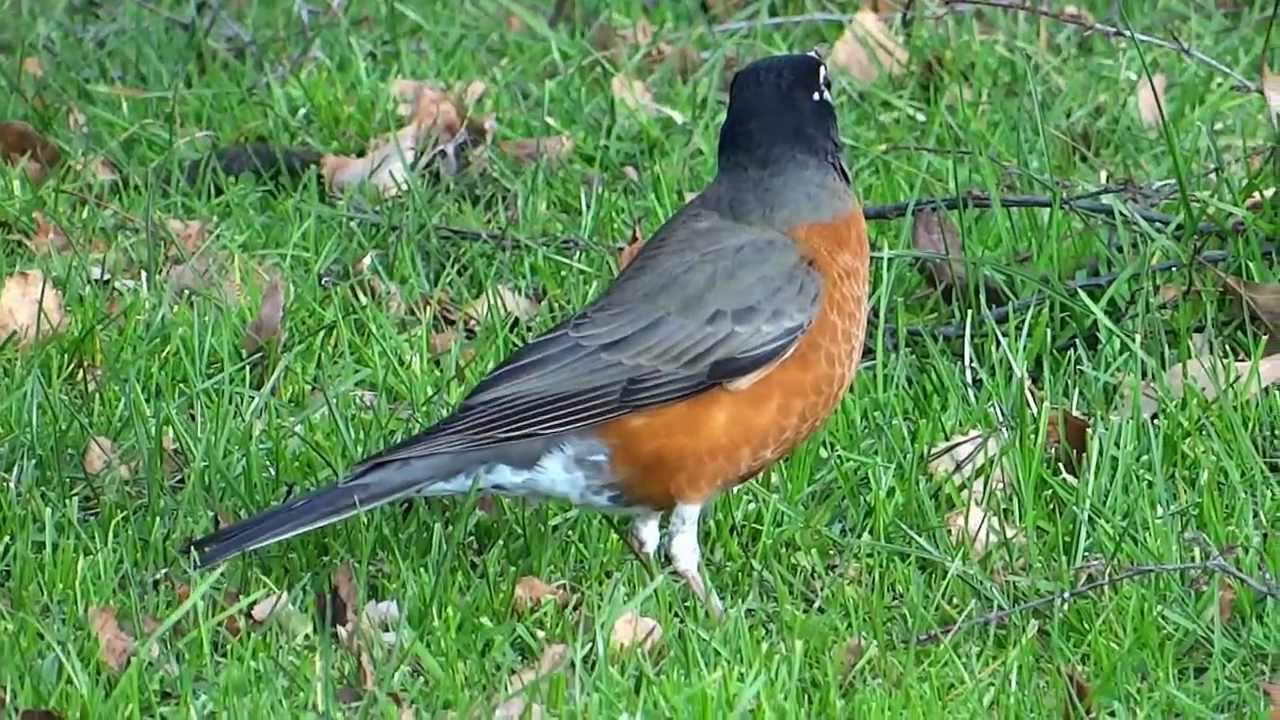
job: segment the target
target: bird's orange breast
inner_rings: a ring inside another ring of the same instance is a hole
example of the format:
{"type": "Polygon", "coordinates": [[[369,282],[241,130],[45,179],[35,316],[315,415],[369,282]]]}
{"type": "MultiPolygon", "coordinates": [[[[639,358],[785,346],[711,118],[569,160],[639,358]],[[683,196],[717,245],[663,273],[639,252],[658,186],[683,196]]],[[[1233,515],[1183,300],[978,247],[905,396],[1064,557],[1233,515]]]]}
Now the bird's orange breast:
{"type": "Polygon", "coordinates": [[[816,318],[788,356],[757,376],[716,388],[676,403],[634,413],[605,423],[597,432],[610,451],[610,466],[629,502],[665,510],[677,503],[701,503],[716,493],[750,477],[783,456],[815,432],[835,408],[852,379],[859,363],[865,331],[869,276],[869,248],[862,211],[858,209],[831,222],[801,226],[789,233],[822,280],[816,318]]]}

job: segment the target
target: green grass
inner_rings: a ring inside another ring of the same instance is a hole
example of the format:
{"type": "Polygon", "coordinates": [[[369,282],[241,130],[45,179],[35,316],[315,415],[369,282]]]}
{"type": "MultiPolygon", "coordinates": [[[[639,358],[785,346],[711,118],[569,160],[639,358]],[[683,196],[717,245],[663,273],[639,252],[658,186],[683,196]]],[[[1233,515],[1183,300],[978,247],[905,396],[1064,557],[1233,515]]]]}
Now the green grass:
{"type": "MultiPolygon", "coordinates": [[[[94,17],[63,3],[9,3],[0,37],[6,86],[0,116],[28,121],[71,155],[105,153],[134,177],[150,166],[173,167],[215,145],[260,138],[350,152],[397,125],[386,85],[395,76],[490,85],[479,109],[497,114],[501,139],[570,132],[578,147],[562,168],[523,167],[496,157],[489,176],[443,184],[421,181],[409,196],[378,207],[387,223],[358,222],[312,180],[284,192],[246,181],[219,197],[130,186],[107,197],[115,212],[0,168],[0,275],[38,266],[66,293],[71,326],[29,351],[0,346],[0,679],[13,707],[54,707],[68,717],[277,717],[333,714],[339,688],[357,683],[357,662],[326,632],[297,639],[282,629],[227,635],[223,590],[238,587],[246,604],[282,588],[309,614],[336,564],[349,559],[368,597],[396,599],[405,613],[405,641],[377,666],[376,692],[342,714],[393,717],[395,692],[428,717],[480,707],[551,641],[573,647],[574,673],[552,678],[541,701],[558,717],[884,716],[1059,717],[1070,693],[1065,668],[1078,668],[1100,710],[1117,717],[1261,717],[1266,703],[1256,683],[1280,670],[1278,605],[1240,587],[1230,619],[1218,618],[1218,578],[1152,577],[929,647],[912,647],[914,633],[1073,585],[1076,566],[1099,557],[1116,566],[1196,560],[1188,530],[1238,550],[1233,561],[1253,576],[1280,572],[1280,394],[1171,403],[1155,421],[1111,416],[1123,374],[1156,375],[1189,354],[1191,333],[1213,328],[1226,352],[1246,358],[1259,341],[1204,271],[1152,277],[1137,271],[1102,294],[1064,293],[998,327],[973,314],[970,341],[908,340],[897,350],[872,337],[876,353],[823,433],[763,477],[713,505],[702,525],[707,573],[730,609],[724,624],[711,624],[679,582],[652,583],[604,517],[561,506],[501,502],[490,516],[459,500],[381,511],[238,560],[216,575],[194,576],[188,607],[154,573],[177,563],[181,541],[211,529],[215,510],[239,517],[297,490],[329,482],[355,459],[437,418],[511,348],[578,307],[606,285],[634,220],[648,233],[712,176],[725,61],[834,42],[840,25],[813,23],[711,36],[698,10],[665,2],[649,14],[661,40],[686,31],[709,59],[687,82],[667,67],[651,75],[638,48],[607,59],[592,53],[585,24],[507,32],[508,5],[351,2],[343,17],[313,17],[315,60],[294,73],[276,70],[306,49],[292,3],[246,2],[229,11],[256,37],[256,49],[237,59],[133,2],[94,17]],[[1012,487],[999,512],[1027,538],[978,559],[948,538],[943,518],[963,502],[960,490],[926,474],[927,450],[959,432],[1005,425],[1012,487]],[[410,300],[438,292],[464,303],[500,281],[543,298],[541,316],[529,325],[486,323],[469,344],[476,356],[431,353],[428,322],[397,318],[343,281],[326,288],[320,277],[373,251],[379,272],[410,300]],[[214,247],[235,258],[248,302],[168,298],[163,285],[166,217],[217,219],[214,247]],[[136,659],[122,676],[104,667],[85,614],[111,603],[140,638],[144,615],[178,624],[158,639],[160,660],[136,659]],[[239,346],[260,286],[251,266],[275,264],[289,281],[285,343],[263,370],[239,346]],[[1094,422],[1086,464],[1075,483],[1043,451],[1048,408],[1065,406],[1094,422]],[[658,656],[609,657],[610,623],[627,606],[659,619],[667,633],[658,656]],[[612,103],[608,80],[620,68],[649,79],[659,101],[686,113],[688,125],[638,117],[612,103]],[[510,588],[522,574],[571,582],[581,608],[513,615],[510,588]],[[36,209],[107,251],[37,256],[24,246],[36,209]],[[134,478],[86,477],[80,459],[89,436],[109,435],[137,467],[134,478]],[[433,224],[499,229],[532,242],[496,243],[445,237],[433,224]],[[1166,309],[1156,295],[1160,283],[1191,280],[1206,290],[1166,309]],[[177,483],[163,470],[163,435],[175,438],[186,465],[177,483]],[[852,636],[866,645],[860,664],[847,678],[836,655],[852,636]],[[126,291],[90,279],[92,265],[147,283],[126,291]],[[65,123],[70,103],[86,113],[91,132],[81,139],[65,123]],[[21,56],[41,57],[45,78],[22,77],[21,56]],[[590,240],[571,250],[547,240],[569,234],[590,240]],[[355,392],[377,392],[371,408],[355,392]]],[[[1218,220],[1238,214],[1248,193],[1277,182],[1270,167],[1236,162],[1210,177],[1205,170],[1271,140],[1263,102],[1177,54],[1046,25],[1028,17],[986,13],[915,22],[908,72],[861,89],[840,75],[835,90],[848,161],[867,205],[964,190],[1046,193],[1055,182],[1086,190],[1101,180],[1184,178],[1191,205],[1169,201],[1164,211],[1218,220]],[[1143,63],[1169,76],[1167,138],[1141,128],[1132,98],[1143,63]],[[970,154],[901,150],[904,145],[975,151],[970,154]]],[[[1058,287],[1097,259],[1103,272],[1188,255],[1197,241],[1128,226],[1114,230],[1060,211],[1014,210],[957,216],[972,257],[1017,295],[1058,287]]],[[[1251,78],[1257,73],[1269,7],[1219,11],[1208,1],[1124,3],[1137,30],[1178,36],[1251,78]]],[[[875,326],[965,320],[964,310],[920,292],[907,221],[873,223],[875,326]]],[[[1225,269],[1255,279],[1276,280],[1259,249],[1278,227],[1272,210],[1246,216],[1246,233],[1207,244],[1238,255],[1225,269]]],[[[609,10],[624,25],[645,11],[633,0],[609,10]]],[[[780,2],[786,14],[818,9],[780,2]]]]}

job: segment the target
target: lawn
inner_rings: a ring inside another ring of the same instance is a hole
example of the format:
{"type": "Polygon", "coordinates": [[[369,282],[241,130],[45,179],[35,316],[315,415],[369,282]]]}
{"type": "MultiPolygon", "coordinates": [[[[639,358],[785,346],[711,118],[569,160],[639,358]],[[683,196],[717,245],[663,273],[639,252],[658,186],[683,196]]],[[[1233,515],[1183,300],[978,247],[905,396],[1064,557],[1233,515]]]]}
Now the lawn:
{"type": "MultiPolygon", "coordinates": [[[[195,575],[183,570],[182,542],[298,491],[334,481],[355,460],[439,418],[505,354],[602,291],[632,235],[646,236],[712,177],[728,69],[760,56],[834,43],[845,23],[819,19],[712,30],[721,19],[759,20],[766,3],[741,3],[725,17],[705,16],[696,3],[573,3],[554,26],[534,3],[321,2],[266,2],[189,3],[7,2],[0,120],[22,120],[61,149],[62,164],[36,185],[22,166],[0,165],[0,278],[34,268],[65,295],[66,325],[35,343],[0,343],[0,689],[8,710],[50,708],[65,717],[491,716],[512,675],[562,643],[570,659],[517,696],[555,717],[1085,717],[1265,717],[1267,680],[1280,677],[1280,603],[1259,590],[1280,572],[1280,392],[1163,395],[1155,416],[1123,408],[1122,393],[1201,352],[1239,362],[1261,356],[1265,326],[1222,286],[1224,274],[1274,284],[1278,205],[1245,201],[1276,182],[1265,98],[1189,54],[1012,11],[917,3],[909,31],[895,12],[883,16],[907,55],[901,72],[866,81],[832,70],[847,163],[867,207],[959,193],[1063,197],[1117,183],[1115,221],[1055,208],[952,211],[975,283],[941,294],[922,272],[909,218],[871,221],[874,299],[866,364],[826,429],[781,464],[711,506],[702,523],[705,569],[729,611],[715,624],[675,577],[652,578],[621,541],[618,520],[559,505],[463,498],[390,507],[195,575]],[[495,141],[566,134],[575,142],[567,156],[523,163],[495,146],[455,176],[418,172],[395,198],[331,194],[316,171],[293,183],[241,178],[223,189],[159,181],[214,148],[260,140],[354,155],[403,124],[388,89],[396,77],[488,88],[470,110],[496,120],[495,141]],[[360,596],[398,605],[393,644],[364,639],[367,668],[322,619],[336,568],[346,562],[360,596]],[[922,644],[916,635],[1141,566],[1214,561],[1243,573],[1159,572],[922,644]],[[212,221],[200,252],[220,259],[199,292],[173,292],[183,246],[169,220],[212,221]],[[285,286],[283,335],[251,354],[241,344],[273,271],[285,286]],[[970,431],[987,432],[1000,457],[950,474],[930,470],[934,449],[970,431]],[[980,510],[1011,535],[982,551],[950,528],[980,482],[993,487],[980,510]],[[651,649],[611,650],[613,622],[629,609],[657,621],[664,635],[651,649]],[[1065,409],[1092,426],[1073,473],[1049,446],[1065,409]],[[518,611],[512,591],[523,575],[563,584],[572,601],[518,611]],[[612,91],[619,73],[642,80],[670,113],[637,111],[612,91]],[[1148,72],[1168,78],[1154,127],[1143,121],[1134,89],[1148,72]],[[530,318],[496,299],[484,313],[464,310],[500,287],[539,304],[530,318]],[[124,180],[105,185],[72,165],[105,154],[124,180]],[[255,604],[287,590],[294,616],[254,620],[255,604]],[[39,250],[36,212],[66,233],[62,249],[39,250]],[[1208,251],[1227,256],[1161,273],[1146,268],[1208,251]],[[1173,230],[1124,211],[1140,205],[1184,220],[1173,230]],[[999,294],[1030,299],[998,322],[999,294]],[[1116,280],[1077,290],[1067,282],[1114,273],[1116,280]],[[601,14],[622,36],[602,51],[601,14]],[[627,35],[645,17],[653,39],[627,35]]],[[[1201,0],[1082,4],[1101,21],[1180,41],[1253,83],[1260,82],[1271,7],[1201,0]]],[[[775,1],[770,15],[806,14],[833,8],[775,1]]]]}

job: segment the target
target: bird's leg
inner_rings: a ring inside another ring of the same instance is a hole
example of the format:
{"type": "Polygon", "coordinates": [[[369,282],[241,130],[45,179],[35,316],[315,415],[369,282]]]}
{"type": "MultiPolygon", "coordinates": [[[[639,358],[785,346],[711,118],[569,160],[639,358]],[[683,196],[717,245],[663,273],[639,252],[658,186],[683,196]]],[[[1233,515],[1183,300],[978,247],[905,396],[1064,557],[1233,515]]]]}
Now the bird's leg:
{"type": "Polygon", "coordinates": [[[706,584],[700,571],[700,546],[698,538],[698,521],[702,505],[677,504],[672,512],[669,524],[669,542],[668,551],[673,567],[686,580],[693,591],[704,604],[712,616],[718,620],[723,616],[723,606],[714,592],[706,584]]]}
{"type": "Polygon", "coordinates": [[[649,573],[652,578],[656,573],[656,567],[654,561],[654,557],[658,547],[660,538],[659,524],[661,516],[661,512],[651,511],[644,511],[633,518],[627,538],[628,544],[649,573]]]}

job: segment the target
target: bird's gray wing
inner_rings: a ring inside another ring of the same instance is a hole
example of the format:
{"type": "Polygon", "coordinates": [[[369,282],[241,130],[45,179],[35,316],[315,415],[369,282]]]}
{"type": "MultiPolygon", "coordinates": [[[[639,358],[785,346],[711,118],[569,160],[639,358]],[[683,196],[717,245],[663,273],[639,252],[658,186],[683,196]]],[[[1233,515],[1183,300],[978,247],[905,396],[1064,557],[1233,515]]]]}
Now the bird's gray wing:
{"type": "Polygon", "coordinates": [[[820,278],[787,235],[771,230],[745,226],[693,205],[670,220],[648,243],[600,298],[547,333],[526,344],[483,380],[450,416],[428,430],[365,460],[359,470],[395,460],[444,452],[467,451],[589,427],[634,411],[673,402],[747,375],[786,355],[813,321],[819,300],[820,278]]]}

